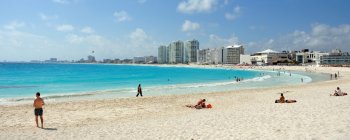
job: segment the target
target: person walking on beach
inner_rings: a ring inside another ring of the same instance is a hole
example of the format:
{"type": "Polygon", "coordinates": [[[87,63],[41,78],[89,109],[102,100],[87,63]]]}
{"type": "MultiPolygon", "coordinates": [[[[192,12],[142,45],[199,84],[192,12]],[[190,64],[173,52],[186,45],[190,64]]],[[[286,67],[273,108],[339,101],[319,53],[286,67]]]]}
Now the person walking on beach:
{"type": "Polygon", "coordinates": [[[40,116],[41,124],[41,128],[43,128],[43,111],[42,106],[43,108],[44,103],[43,99],[40,97],[40,93],[38,91],[36,94],[36,99],[34,100],[33,107],[35,108],[34,111],[35,116],[36,126],[39,127],[38,122],[38,116],[40,116]]]}
{"type": "Polygon", "coordinates": [[[337,75],[336,72],[334,77],[336,78],[334,79],[337,79],[337,75]]]}
{"type": "Polygon", "coordinates": [[[142,93],[141,84],[139,84],[138,87],[138,92],[136,96],[137,98],[139,94],[140,96],[141,94],[141,98],[143,96],[142,93]]]}
{"type": "Polygon", "coordinates": [[[333,76],[331,73],[330,76],[331,81],[333,76]]]}

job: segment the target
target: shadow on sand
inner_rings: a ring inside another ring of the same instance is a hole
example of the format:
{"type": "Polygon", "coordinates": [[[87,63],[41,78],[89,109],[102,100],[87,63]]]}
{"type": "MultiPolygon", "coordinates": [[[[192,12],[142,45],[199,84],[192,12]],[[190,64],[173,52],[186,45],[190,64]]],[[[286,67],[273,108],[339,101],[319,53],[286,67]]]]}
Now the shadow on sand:
{"type": "Polygon", "coordinates": [[[44,130],[57,130],[57,128],[41,128],[44,130]]]}

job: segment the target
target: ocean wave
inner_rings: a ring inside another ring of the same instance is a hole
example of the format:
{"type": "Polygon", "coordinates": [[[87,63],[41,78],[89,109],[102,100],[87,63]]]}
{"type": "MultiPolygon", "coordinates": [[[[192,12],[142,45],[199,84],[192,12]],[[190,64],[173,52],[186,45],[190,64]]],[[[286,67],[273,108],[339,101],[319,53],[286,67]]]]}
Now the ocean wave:
{"type": "Polygon", "coordinates": [[[245,80],[241,81],[246,83],[247,82],[260,82],[266,80],[270,78],[272,78],[272,76],[270,75],[264,75],[264,76],[252,78],[250,79],[245,80]]]}
{"type": "Polygon", "coordinates": [[[15,88],[15,89],[22,88],[30,88],[39,87],[37,86],[0,86],[0,89],[4,89],[15,88]]]}
{"type": "MultiPolygon", "coordinates": [[[[102,94],[115,93],[124,93],[132,91],[135,91],[135,89],[127,88],[126,89],[108,90],[101,90],[85,92],[78,92],[66,93],[58,93],[50,95],[43,96],[41,97],[45,100],[48,100],[64,98],[69,98],[80,97],[96,95],[102,94]]],[[[27,101],[31,101],[35,99],[37,97],[19,97],[15,98],[0,98],[0,102],[16,102],[27,101]]]]}
{"type": "Polygon", "coordinates": [[[200,83],[184,84],[168,85],[156,87],[151,87],[143,90],[146,91],[156,90],[169,89],[180,89],[193,88],[210,87],[222,86],[238,84],[242,82],[244,83],[251,82],[260,82],[268,79],[272,77],[273,76],[267,75],[265,75],[265,76],[248,79],[238,82],[235,80],[222,82],[208,83],[200,83]]]}

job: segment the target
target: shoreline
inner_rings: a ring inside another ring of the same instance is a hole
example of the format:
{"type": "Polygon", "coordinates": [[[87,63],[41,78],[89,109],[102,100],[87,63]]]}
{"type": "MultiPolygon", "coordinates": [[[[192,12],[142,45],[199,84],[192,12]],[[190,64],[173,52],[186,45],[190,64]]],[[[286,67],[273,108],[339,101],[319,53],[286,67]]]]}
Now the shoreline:
{"type": "MultiPolygon", "coordinates": [[[[69,101],[79,101],[104,100],[110,98],[114,99],[123,98],[132,98],[133,96],[125,93],[121,94],[120,91],[129,92],[134,89],[126,88],[124,89],[108,89],[88,91],[83,91],[71,93],[61,93],[44,95],[43,98],[51,103],[57,103],[69,101]]],[[[197,83],[188,83],[167,85],[157,86],[151,86],[144,89],[149,92],[160,89],[159,87],[165,88],[169,88],[174,89],[171,87],[186,88],[195,88],[200,87],[199,91],[194,92],[182,93],[183,94],[209,93],[216,92],[233,92],[238,90],[247,89],[258,89],[263,87],[261,85],[256,87],[251,88],[244,86],[235,89],[215,90],[205,91],[202,89],[212,87],[208,85],[215,85],[213,87],[220,87],[237,86],[238,83],[234,84],[234,80],[227,80],[222,81],[211,82],[197,83]]],[[[131,66],[141,66],[164,67],[175,67],[188,68],[211,69],[221,69],[257,71],[262,73],[266,72],[273,73],[277,73],[277,71],[283,71],[275,69],[274,71],[267,66],[262,67],[242,66],[220,65],[168,65],[170,64],[162,65],[136,64],[131,64],[131,66]]],[[[9,105],[13,106],[23,104],[30,104],[36,98],[34,97],[25,97],[7,98],[3,98],[3,103],[0,104],[0,106],[4,106],[9,105]]],[[[312,82],[306,82],[306,84],[317,82],[319,82],[314,80],[315,76],[314,74],[312,78],[312,73],[296,71],[293,71],[293,75],[304,76],[312,79],[312,82]]],[[[299,83],[285,83],[281,85],[274,85],[272,84],[267,87],[274,87],[286,85],[298,85],[299,83]]],[[[245,79],[242,83],[244,84],[249,83],[253,80],[257,78],[264,78],[262,77],[253,77],[255,78],[245,79]]],[[[176,93],[170,93],[168,94],[151,94],[150,96],[176,95],[176,93]]],[[[324,76],[324,73],[316,75],[317,77],[324,76]]],[[[323,81],[327,80],[324,78],[319,78],[323,81]]],[[[288,73],[292,71],[285,71],[284,72],[288,73]]],[[[121,65],[119,64],[110,64],[113,65],[121,65]]]]}
{"type": "MultiPolygon", "coordinates": [[[[33,108],[27,105],[11,106],[0,106],[1,112],[0,119],[4,120],[0,128],[0,139],[36,138],[43,139],[74,139],[78,138],[91,139],[124,139],[128,138],[137,139],[257,139],[278,139],[282,137],[286,139],[342,139],[349,138],[350,120],[348,113],[350,109],[350,96],[339,97],[329,96],[339,85],[343,91],[350,93],[350,68],[322,67],[316,69],[317,72],[333,73],[340,71],[340,79],[297,85],[290,85],[271,88],[247,89],[235,91],[156,96],[137,98],[130,98],[88,101],[70,102],[47,104],[44,109],[45,125],[49,130],[35,128],[33,108]],[[207,99],[207,103],[213,104],[213,108],[199,110],[183,107],[188,104],[194,104],[201,98],[207,99]],[[287,99],[295,99],[298,103],[288,104],[275,104],[274,101],[282,91],[287,99]]],[[[284,67],[287,70],[305,70],[305,67],[284,67]]],[[[259,69],[282,68],[282,67],[264,67],[259,69]]]]}

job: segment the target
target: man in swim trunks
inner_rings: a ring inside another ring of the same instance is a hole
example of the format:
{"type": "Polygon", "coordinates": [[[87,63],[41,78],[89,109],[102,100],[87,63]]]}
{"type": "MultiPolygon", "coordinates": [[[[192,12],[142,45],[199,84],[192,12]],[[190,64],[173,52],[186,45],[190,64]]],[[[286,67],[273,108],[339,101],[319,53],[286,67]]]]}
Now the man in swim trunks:
{"type": "Polygon", "coordinates": [[[206,99],[203,99],[199,101],[198,102],[196,106],[200,106],[201,108],[205,108],[206,107],[205,103],[206,99]]]}
{"type": "Polygon", "coordinates": [[[285,96],[284,98],[283,93],[281,93],[281,96],[279,101],[280,103],[284,103],[285,101],[285,96]]]}
{"type": "Polygon", "coordinates": [[[36,99],[34,100],[33,107],[35,108],[34,113],[35,115],[35,119],[37,127],[39,127],[38,122],[38,116],[40,116],[41,122],[41,128],[43,128],[43,111],[42,107],[44,104],[44,102],[42,98],[40,98],[40,94],[38,91],[36,94],[36,99]]]}
{"type": "Polygon", "coordinates": [[[298,101],[295,100],[285,100],[285,96],[284,98],[283,93],[281,93],[281,96],[279,100],[275,100],[275,103],[294,103],[298,101]]]}

